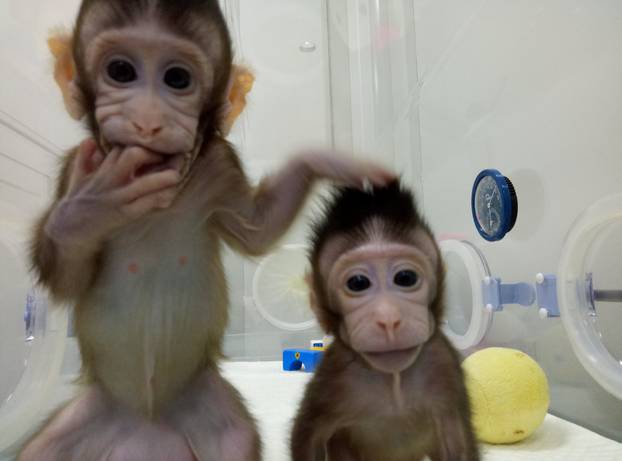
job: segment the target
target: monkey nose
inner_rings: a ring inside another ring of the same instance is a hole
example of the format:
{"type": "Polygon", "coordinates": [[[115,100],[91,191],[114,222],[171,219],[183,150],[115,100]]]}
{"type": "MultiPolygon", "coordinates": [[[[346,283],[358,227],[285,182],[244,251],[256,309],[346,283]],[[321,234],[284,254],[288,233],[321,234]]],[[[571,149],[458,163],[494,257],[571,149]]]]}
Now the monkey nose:
{"type": "Polygon", "coordinates": [[[390,341],[394,341],[396,332],[401,324],[401,320],[397,319],[387,319],[383,320],[377,320],[376,323],[385,333],[390,341]]]}
{"type": "Polygon", "coordinates": [[[155,122],[145,122],[137,123],[136,121],[132,121],[132,125],[139,135],[144,136],[154,136],[158,134],[163,128],[161,123],[155,122]]]}

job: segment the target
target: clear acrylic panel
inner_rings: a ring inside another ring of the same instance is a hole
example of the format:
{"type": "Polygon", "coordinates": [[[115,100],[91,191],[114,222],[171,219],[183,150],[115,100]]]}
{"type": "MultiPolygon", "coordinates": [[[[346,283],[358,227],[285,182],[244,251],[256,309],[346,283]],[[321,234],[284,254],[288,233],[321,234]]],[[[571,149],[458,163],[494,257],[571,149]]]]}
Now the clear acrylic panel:
{"type": "Polygon", "coordinates": [[[39,325],[45,322],[45,309],[36,299],[24,264],[18,259],[15,251],[0,239],[0,264],[3,269],[0,279],[0,291],[2,301],[0,307],[0,358],[0,406],[10,399],[24,373],[28,363],[35,334],[41,332],[39,325]]]}
{"type": "Polygon", "coordinates": [[[618,221],[605,226],[594,239],[587,253],[584,265],[586,276],[591,278],[590,286],[585,288],[591,292],[586,294],[589,302],[593,303],[593,319],[595,327],[609,353],[622,363],[622,337],[620,330],[619,316],[622,309],[622,218],[618,221]]]}
{"type": "Polygon", "coordinates": [[[445,317],[452,331],[459,335],[464,335],[467,331],[471,322],[473,310],[472,302],[473,298],[471,283],[467,268],[461,258],[453,252],[444,257],[447,271],[446,278],[447,295],[446,300],[446,313],[445,317]]]}

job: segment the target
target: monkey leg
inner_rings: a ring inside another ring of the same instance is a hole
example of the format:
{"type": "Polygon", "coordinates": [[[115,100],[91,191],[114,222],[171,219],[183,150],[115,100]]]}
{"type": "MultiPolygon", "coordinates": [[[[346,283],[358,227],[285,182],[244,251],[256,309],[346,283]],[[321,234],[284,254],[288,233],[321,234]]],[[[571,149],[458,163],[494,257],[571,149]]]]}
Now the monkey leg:
{"type": "Polygon", "coordinates": [[[255,421],[246,408],[240,395],[235,388],[222,377],[217,370],[206,370],[185,390],[183,395],[174,403],[164,419],[179,432],[185,435],[198,461],[261,461],[261,444],[255,421]]]}
{"type": "Polygon", "coordinates": [[[43,429],[27,443],[17,459],[19,461],[166,461],[172,460],[187,461],[196,461],[188,445],[183,437],[164,425],[151,422],[120,407],[96,385],[93,385],[66,406],[53,415],[43,429]]]}
{"type": "Polygon", "coordinates": [[[341,432],[341,434],[337,434],[330,439],[327,445],[327,461],[357,461],[361,459],[352,449],[346,436],[345,438],[341,432]]]}

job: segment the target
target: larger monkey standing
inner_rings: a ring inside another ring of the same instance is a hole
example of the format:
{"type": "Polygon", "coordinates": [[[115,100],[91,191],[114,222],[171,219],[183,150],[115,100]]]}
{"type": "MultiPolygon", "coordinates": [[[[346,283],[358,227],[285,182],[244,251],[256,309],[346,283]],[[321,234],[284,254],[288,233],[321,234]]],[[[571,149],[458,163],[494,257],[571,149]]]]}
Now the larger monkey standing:
{"type": "Polygon", "coordinates": [[[220,255],[222,239],[239,251],[253,255],[262,253],[289,228],[315,180],[325,178],[360,187],[366,178],[380,185],[393,176],[379,167],[328,154],[302,154],[292,159],[280,172],[263,180],[256,189],[250,186],[234,149],[223,139],[222,128],[232,64],[230,38],[217,0],[83,0],[71,44],[76,71],[70,103],[85,113],[94,141],[87,141],[66,155],[54,202],[36,226],[31,259],[40,279],[56,300],[74,303],[76,328],[82,356],[85,391],[55,414],[25,446],[18,461],[165,461],[253,461],[261,459],[260,443],[255,424],[235,389],[221,377],[218,367],[228,308],[227,289],[220,255]]]}

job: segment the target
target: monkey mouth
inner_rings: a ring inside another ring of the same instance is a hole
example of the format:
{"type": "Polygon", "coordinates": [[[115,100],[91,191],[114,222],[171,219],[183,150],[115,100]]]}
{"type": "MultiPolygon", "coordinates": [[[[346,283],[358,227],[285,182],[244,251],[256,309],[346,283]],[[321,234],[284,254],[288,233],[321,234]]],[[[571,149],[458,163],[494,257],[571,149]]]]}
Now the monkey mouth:
{"type": "Polygon", "coordinates": [[[421,345],[417,345],[409,348],[404,349],[380,352],[361,352],[361,354],[367,363],[373,368],[379,371],[387,373],[394,373],[403,371],[411,366],[417,358],[421,345]]]}

